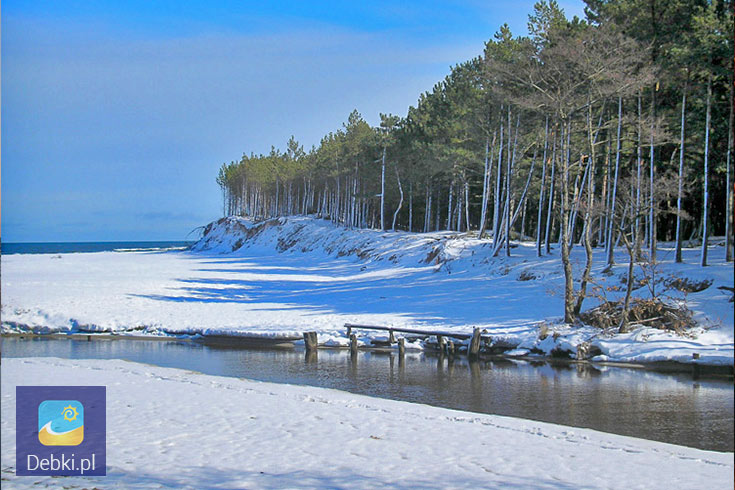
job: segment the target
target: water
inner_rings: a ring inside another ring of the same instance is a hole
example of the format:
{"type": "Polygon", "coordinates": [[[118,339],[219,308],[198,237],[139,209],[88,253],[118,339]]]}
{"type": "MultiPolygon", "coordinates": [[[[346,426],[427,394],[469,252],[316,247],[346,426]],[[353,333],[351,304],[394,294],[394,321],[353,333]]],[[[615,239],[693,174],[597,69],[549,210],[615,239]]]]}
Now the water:
{"type": "Polygon", "coordinates": [[[71,253],[84,253],[110,251],[155,250],[162,250],[188,248],[195,242],[183,241],[125,241],[123,242],[38,242],[16,243],[3,243],[0,245],[2,254],[48,254],[71,253]]]}
{"type": "Polygon", "coordinates": [[[2,342],[2,355],[6,357],[46,356],[76,359],[124,359],[167,367],[183,368],[208,374],[248,378],[264,381],[328,387],[366,395],[415,402],[456,409],[526,418],[577,427],[581,427],[710,450],[733,451],[733,381],[695,380],[689,375],[662,374],[635,369],[578,367],[573,365],[540,363],[536,365],[507,361],[470,363],[463,357],[452,362],[429,354],[407,354],[403,361],[395,354],[360,352],[354,362],[347,351],[320,350],[316,356],[307,356],[303,351],[287,349],[248,349],[208,346],[190,342],[118,340],[21,339],[7,336],[2,342]]]}

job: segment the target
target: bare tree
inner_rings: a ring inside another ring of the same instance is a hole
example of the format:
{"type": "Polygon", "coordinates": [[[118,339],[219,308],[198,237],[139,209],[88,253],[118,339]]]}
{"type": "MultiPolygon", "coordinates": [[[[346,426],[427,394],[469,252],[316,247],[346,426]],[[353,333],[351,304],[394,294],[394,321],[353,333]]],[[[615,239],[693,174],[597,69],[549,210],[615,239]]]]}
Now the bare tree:
{"type": "MultiPolygon", "coordinates": [[[[634,223],[638,220],[645,218],[650,212],[649,206],[651,202],[658,202],[670,198],[676,194],[678,185],[676,176],[668,172],[658,176],[653,190],[654,194],[653,200],[646,200],[639,203],[635,190],[640,184],[637,175],[633,173],[625,179],[621,179],[620,183],[622,190],[618,195],[618,214],[615,218],[620,238],[624,245],[628,255],[628,262],[625,288],[625,295],[623,299],[621,321],[618,328],[621,333],[627,332],[629,324],[628,318],[631,307],[632,292],[635,286],[634,269],[636,264],[644,260],[650,260],[650,256],[645,258],[638,252],[644,237],[642,233],[636,233],[634,223]]],[[[648,180],[644,175],[643,179],[648,180]]]]}

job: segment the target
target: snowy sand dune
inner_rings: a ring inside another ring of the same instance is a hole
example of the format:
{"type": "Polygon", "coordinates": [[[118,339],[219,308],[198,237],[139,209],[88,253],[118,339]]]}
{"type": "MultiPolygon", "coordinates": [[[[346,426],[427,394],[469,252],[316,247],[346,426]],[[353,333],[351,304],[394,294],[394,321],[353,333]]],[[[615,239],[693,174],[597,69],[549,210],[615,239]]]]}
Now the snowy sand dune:
{"type": "Polygon", "coordinates": [[[667,489],[706,488],[733,488],[733,453],[719,453],[533,421],[450,410],[402,402],[370,398],[334,390],[267,383],[218,377],[115,360],[66,360],[51,358],[4,359],[2,365],[2,487],[25,488],[49,486],[115,488],[619,488],[667,489]],[[48,384],[107,385],[107,445],[108,477],[15,477],[15,386],[42,379],[48,384]]]}
{"type": "MultiPolygon", "coordinates": [[[[685,250],[685,264],[674,264],[671,250],[661,247],[659,278],[683,277],[713,281],[710,287],[698,293],[665,292],[674,300],[686,301],[701,326],[685,337],[642,326],[625,335],[612,335],[590,327],[561,326],[563,278],[558,254],[537,259],[533,245],[525,242],[512,249],[512,257],[491,257],[491,242],[449,232],[423,234],[346,229],[315,218],[295,217],[256,224],[244,219],[230,218],[211,224],[192,252],[104,253],[45,255],[11,255],[2,257],[2,331],[70,332],[87,330],[156,335],[209,334],[280,336],[316,330],[322,343],[345,344],[344,323],[359,323],[472,332],[473,327],[485,328],[496,342],[516,347],[519,354],[534,348],[547,353],[559,347],[576,353],[576,345],[586,341],[602,349],[601,359],[628,361],[692,361],[695,353],[702,364],[733,364],[733,309],[727,293],[717,286],[733,286],[733,266],[724,261],[724,247],[711,247],[711,267],[697,267],[698,250],[685,250]],[[540,341],[538,324],[549,322],[548,338],[540,341]]],[[[611,275],[603,275],[603,253],[599,250],[594,271],[596,284],[604,287],[621,285],[626,266],[622,252],[611,275]]],[[[575,246],[572,257],[577,270],[583,266],[584,252],[575,246]]],[[[363,343],[379,333],[360,332],[363,343]]],[[[634,293],[643,296],[649,294],[645,286],[634,293]]],[[[590,297],[585,306],[592,307],[598,303],[590,297]]],[[[608,291],[607,296],[621,295],[619,291],[608,291]]]]}

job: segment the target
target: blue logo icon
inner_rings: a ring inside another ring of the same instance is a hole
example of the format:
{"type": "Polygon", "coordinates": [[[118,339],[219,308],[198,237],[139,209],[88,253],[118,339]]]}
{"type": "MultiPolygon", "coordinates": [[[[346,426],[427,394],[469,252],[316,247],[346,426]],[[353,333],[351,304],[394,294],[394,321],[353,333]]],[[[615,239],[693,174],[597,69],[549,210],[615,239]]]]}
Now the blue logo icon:
{"type": "Polygon", "coordinates": [[[78,400],[47,400],[40,403],[38,409],[38,435],[40,443],[46,446],[76,446],[82,443],[84,436],[84,407],[78,400]]]}

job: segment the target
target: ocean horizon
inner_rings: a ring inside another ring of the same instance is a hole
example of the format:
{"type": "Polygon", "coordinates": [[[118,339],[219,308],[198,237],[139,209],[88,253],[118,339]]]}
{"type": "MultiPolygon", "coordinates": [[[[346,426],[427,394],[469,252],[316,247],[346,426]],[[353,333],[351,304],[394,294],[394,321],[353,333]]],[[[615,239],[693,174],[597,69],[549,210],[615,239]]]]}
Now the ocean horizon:
{"type": "Polygon", "coordinates": [[[112,251],[124,252],[129,251],[141,251],[183,249],[191,247],[196,241],[100,241],[96,242],[0,242],[0,253],[5,255],[18,254],[48,254],[71,253],[86,253],[112,251]]]}

